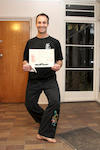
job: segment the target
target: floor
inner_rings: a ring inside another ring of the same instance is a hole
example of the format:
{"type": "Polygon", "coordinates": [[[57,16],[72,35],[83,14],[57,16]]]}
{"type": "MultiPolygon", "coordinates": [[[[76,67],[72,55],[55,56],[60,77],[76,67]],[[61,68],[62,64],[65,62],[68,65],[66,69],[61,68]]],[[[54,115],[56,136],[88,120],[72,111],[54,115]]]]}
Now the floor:
{"type": "MultiPolygon", "coordinates": [[[[57,135],[59,133],[65,132],[82,127],[87,127],[87,126],[97,131],[98,132],[100,132],[100,104],[99,104],[95,102],[79,102],[75,103],[62,103],[61,106],[61,110],[60,117],[57,129],[56,140],[57,138],[57,143],[52,144],[45,141],[38,140],[37,141],[36,136],[39,126],[31,117],[27,111],[24,105],[25,104],[19,103],[21,104],[0,104],[0,150],[73,150],[71,146],[69,144],[65,144],[64,140],[60,139],[59,138],[57,135]]],[[[41,106],[44,108],[47,106],[43,105],[41,106]]]]}

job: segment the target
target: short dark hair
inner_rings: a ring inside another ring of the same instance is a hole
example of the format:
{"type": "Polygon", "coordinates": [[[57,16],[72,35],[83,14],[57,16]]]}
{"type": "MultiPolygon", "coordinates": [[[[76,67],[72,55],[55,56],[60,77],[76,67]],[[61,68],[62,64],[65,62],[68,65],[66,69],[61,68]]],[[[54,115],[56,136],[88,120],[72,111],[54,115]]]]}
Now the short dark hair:
{"type": "Polygon", "coordinates": [[[45,16],[47,19],[48,25],[49,23],[49,19],[48,15],[45,14],[45,13],[41,13],[36,16],[36,21],[37,23],[37,18],[40,16],[45,16]]]}

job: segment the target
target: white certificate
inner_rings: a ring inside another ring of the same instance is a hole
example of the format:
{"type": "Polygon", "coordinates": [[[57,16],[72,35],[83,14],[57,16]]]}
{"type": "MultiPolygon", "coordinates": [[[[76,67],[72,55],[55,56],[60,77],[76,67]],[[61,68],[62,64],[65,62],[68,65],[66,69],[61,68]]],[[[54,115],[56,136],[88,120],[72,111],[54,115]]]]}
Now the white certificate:
{"type": "Polygon", "coordinates": [[[46,67],[50,67],[54,66],[54,49],[29,49],[29,63],[32,67],[39,68],[37,67],[41,68],[46,67]]]}

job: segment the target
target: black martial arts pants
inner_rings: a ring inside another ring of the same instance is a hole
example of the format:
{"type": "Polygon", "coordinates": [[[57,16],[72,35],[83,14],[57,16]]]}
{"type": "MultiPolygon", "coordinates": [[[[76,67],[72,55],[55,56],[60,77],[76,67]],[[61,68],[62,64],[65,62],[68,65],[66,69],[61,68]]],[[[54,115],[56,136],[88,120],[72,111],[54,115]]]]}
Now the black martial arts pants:
{"type": "Polygon", "coordinates": [[[56,79],[52,78],[54,79],[42,80],[28,80],[28,83],[26,91],[26,99],[25,104],[28,111],[35,121],[40,123],[39,134],[46,137],[53,138],[55,137],[55,135],[57,124],[59,118],[60,104],[60,94],[58,85],[56,79]],[[48,100],[48,105],[46,109],[44,110],[42,109],[38,103],[39,97],[43,90],[48,100]]]}

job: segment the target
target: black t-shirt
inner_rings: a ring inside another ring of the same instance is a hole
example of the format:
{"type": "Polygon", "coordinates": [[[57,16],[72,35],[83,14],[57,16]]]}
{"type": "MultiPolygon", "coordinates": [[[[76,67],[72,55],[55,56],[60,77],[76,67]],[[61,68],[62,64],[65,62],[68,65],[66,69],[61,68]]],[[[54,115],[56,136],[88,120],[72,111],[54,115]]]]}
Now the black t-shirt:
{"type": "MultiPolygon", "coordinates": [[[[23,60],[25,60],[29,61],[29,49],[38,49],[36,50],[41,49],[45,49],[48,44],[50,50],[51,49],[53,48],[54,50],[55,58],[55,62],[59,60],[62,60],[63,58],[61,48],[59,41],[55,39],[50,36],[49,36],[45,38],[41,38],[35,37],[29,40],[26,45],[24,52],[23,60]]],[[[51,70],[51,68],[36,68],[37,72],[38,73],[30,72],[29,73],[29,79],[43,79],[54,78],[56,76],[55,71],[51,70]]]]}

